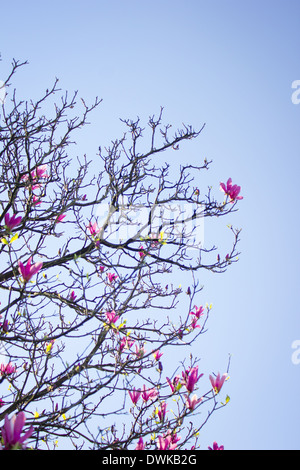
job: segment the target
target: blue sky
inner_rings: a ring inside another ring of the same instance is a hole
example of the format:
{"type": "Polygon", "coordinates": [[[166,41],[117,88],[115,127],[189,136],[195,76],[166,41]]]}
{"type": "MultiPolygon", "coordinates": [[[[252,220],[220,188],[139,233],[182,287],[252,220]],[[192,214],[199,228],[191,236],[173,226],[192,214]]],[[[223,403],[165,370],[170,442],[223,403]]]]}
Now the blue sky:
{"type": "Polygon", "coordinates": [[[239,205],[239,212],[220,222],[220,231],[215,234],[215,242],[222,246],[225,226],[228,222],[241,228],[240,261],[223,275],[204,275],[203,301],[214,304],[208,332],[199,345],[198,355],[216,371],[227,366],[228,353],[233,354],[227,392],[231,398],[230,406],[215,415],[203,431],[203,446],[215,439],[229,449],[299,449],[299,404],[300,366],[292,363],[292,343],[300,338],[299,291],[299,203],[300,106],[292,102],[292,81],[300,80],[299,37],[300,3],[296,0],[227,0],[145,1],[141,0],[81,1],[22,2],[18,0],[1,6],[0,79],[5,77],[12,59],[29,60],[29,65],[19,72],[14,83],[21,98],[37,98],[59,77],[61,89],[75,90],[90,103],[97,96],[104,101],[94,113],[91,125],[85,130],[76,150],[94,156],[98,147],[121,135],[122,127],[119,118],[134,118],[138,116],[144,121],[164,107],[164,119],[176,128],[184,122],[199,128],[206,122],[205,131],[198,139],[182,147],[179,158],[183,161],[201,162],[205,158],[213,160],[211,169],[199,183],[203,187],[212,185],[217,195],[219,182],[231,177],[234,183],[241,185],[244,198],[239,205]]]}

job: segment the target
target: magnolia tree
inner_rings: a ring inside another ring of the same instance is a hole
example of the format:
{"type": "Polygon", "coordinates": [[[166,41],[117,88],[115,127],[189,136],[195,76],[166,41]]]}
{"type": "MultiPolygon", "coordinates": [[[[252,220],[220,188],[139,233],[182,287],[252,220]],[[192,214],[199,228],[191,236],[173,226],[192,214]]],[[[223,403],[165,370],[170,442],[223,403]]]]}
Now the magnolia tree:
{"type": "MultiPolygon", "coordinates": [[[[2,105],[0,128],[1,256],[0,395],[1,449],[51,448],[152,450],[196,449],[200,447],[199,432],[213,412],[222,407],[229,401],[224,392],[228,370],[203,374],[197,359],[189,352],[192,344],[198,342],[206,327],[211,308],[201,302],[198,272],[204,270],[222,272],[237,259],[238,230],[232,227],[232,244],[227,248],[205,247],[203,241],[204,219],[225,216],[235,210],[241,188],[228,179],[213,196],[211,188],[206,193],[198,188],[199,173],[208,169],[211,162],[204,160],[201,166],[182,164],[175,178],[171,178],[172,170],[162,159],[162,153],[167,150],[177,156],[182,141],[198,138],[201,131],[185,125],[171,136],[171,125],[163,125],[162,110],[157,117],[150,117],[145,130],[138,121],[123,120],[125,133],[103,150],[90,163],[86,156],[71,158],[68,153],[76,131],[84,126],[90,113],[101,102],[97,99],[90,107],[82,100],[77,104],[77,95],[56,98],[59,91],[57,82],[36,102],[20,102],[10,87],[11,80],[21,63],[13,62],[11,74],[5,84],[7,95],[2,105]],[[81,106],[80,116],[72,117],[77,106],[81,106]],[[189,287],[183,289],[180,283],[183,276],[189,287]]],[[[210,449],[223,449],[215,441],[210,449]]]]}

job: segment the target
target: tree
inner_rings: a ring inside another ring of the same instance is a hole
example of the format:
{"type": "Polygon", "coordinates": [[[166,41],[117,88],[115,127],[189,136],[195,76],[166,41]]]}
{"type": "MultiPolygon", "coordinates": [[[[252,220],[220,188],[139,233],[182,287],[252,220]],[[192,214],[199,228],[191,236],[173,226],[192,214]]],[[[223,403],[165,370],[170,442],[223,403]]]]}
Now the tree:
{"type": "MultiPolygon", "coordinates": [[[[61,439],[65,446],[94,449],[175,449],[198,448],[198,432],[213,412],[224,405],[218,396],[226,376],[212,374],[208,380],[201,372],[197,358],[183,356],[205,331],[211,307],[201,305],[197,275],[200,270],[222,272],[238,258],[237,246],[240,231],[231,227],[233,242],[226,256],[220,256],[215,246],[204,248],[202,235],[204,219],[224,216],[236,210],[240,189],[229,180],[220,186],[226,196],[220,203],[212,194],[211,188],[205,196],[194,182],[211,163],[205,160],[201,166],[182,164],[175,180],[170,177],[170,165],[162,162],[163,151],[177,152],[184,141],[197,138],[202,131],[185,125],[171,136],[171,125],[163,125],[163,111],[149,118],[147,129],[141,127],[140,119],[123,121],[125,133],[96,155],[98,172],[92,175],[93,161],[85,157],[69,158],[68,152],[77,131],[86,125],[88,116],[102,102],[97,99],[90,107],[82,100],[77,104],[77,93],[70,97],[65,93],[58,104],[54,101],[59,91],[57,81],[35,102],[18,101],[16,91],[7,96],[2,106],[0,127],[1,183],[1,311],[1,396],[2,446],[8,448],[25,447],[19,433],[20,425],[31,427],[26,435],[27,445],[33,448],[54,448],[61,439]],[[176,364],[165,359],[174,346],[182,349],[183,360],[176,364]],[[207,408],[202,424],[193,425],[192,416],[207,408]],[[183,290],[178,281],[182,275],[190,277],[188,291],[183,290]],[[18,435],[9,441],[16,418],[18,425],[18,435]],[[72,115],[81,104],[80,117],[72,115]]],[[[24,64],[14,61],[11,74],[4,84],[7,91],[17,69],[24,64]]]]}

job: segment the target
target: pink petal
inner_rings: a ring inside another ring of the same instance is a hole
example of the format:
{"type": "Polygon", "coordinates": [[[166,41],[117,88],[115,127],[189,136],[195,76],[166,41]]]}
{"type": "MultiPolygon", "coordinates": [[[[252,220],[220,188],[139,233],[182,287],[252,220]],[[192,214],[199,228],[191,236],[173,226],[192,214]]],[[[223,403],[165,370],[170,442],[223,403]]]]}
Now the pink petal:
{"type": "Polygon", "coordinates": [[[25,413],[23,412],[19,412],[16,416],[14,424],[14,440],[15,442],[19,442],[21,433],[26,420],[25,413]]]}

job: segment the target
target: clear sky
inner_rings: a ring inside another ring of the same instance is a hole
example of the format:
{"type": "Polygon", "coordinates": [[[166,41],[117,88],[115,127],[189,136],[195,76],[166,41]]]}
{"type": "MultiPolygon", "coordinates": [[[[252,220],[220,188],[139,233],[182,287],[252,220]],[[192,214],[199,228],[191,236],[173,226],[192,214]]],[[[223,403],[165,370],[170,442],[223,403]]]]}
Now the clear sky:
{"type": "Polygon", "coordinates": [[[232,177],[234,183],[241,185],[244,198],[239,205],[240,211],[228,219],[220,221],[220,230],[213,241],[222,247],[224,227],[228,222],[241,228],[240,261],[223,275],[206,276],[202,300],[213,304],[213,313],[207,334],[199,345],[198,355],[216,371],[226,368],[228,353],[233,354],[227,391],[231,398],[230,406],[215,415],[203,430],[203,446],[215,440],[227,449],[299,449],[299,404],[300,366],[292,362],[292,343],[300,338],[299,282],[300,260],[299,239],[300,105],[292,102],[292,83],[300,78],[300,0],[184,0],[114,0],[21,1],[1,4],[0,50],[2,58],[0,65],[0,80],[6,77],[11,59],[29,60],[29,65],[19,72],[14,83],[21,98],[37,98],[59,77],[61,89],[75,90],[90,103],[98,96],[103,102],[93,115],[92,125],[84,133],[84,140],[79,143],[77,151],[93,156],[98,147],[121,135],[122,128],[119,119],[140,117],[146,123],[148,116],[159,112],[160,106],[165,106],[164,118],[176,128],[184,121],[199,129],[205,121],[205,130],[197,140],[182,147],[178,157],[183,161],[202,162],[204,157],[214,160],[211,169],[198,185],[204,188],[211,184],[217,194],[219,182],[232,177]]]}

